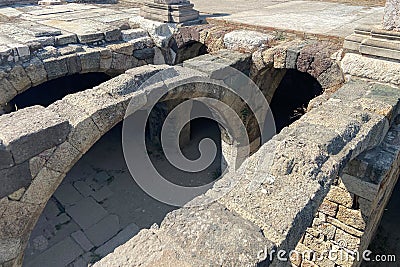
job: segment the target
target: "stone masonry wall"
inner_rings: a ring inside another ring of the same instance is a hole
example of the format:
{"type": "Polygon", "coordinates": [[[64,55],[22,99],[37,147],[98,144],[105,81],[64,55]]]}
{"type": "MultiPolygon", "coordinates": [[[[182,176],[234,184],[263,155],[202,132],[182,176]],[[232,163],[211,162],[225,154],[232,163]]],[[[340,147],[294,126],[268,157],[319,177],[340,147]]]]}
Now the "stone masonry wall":
{"type": "MultiPolygon", "coordinates": [[[[358,192],[358,201],[353,201],[351,193],[344,190],[345,186],[350,186],[345,175],[351,173],[349,166],[369,153],[372,149],[383,150],[380,146],[398,149],[396,138],[392,138],[397,129],[394,119],[398,114],[398,108],[400,91],[390,86],[359,80],[351,79],[328,100],[313,109],[262,146],[258,151],[245,161],[236,173],[228,173],[220,180],[206,194],[195,199],[191,204],[201,204],[211,199],[218,199],[211,204],[197,207],[185,207],[169,213],[160,225],[142,231],[135,237],[96,264],[96,266],[152,266],[156,265],[207,266],[217,263],[223,266],[287,266],[288,262],[279,261],[275,254],[271,263],[268,257],[262,258],[263,253],[283,249],[288,252],[299,246],[299,241],[323,247],[339,238],[344,239],[350,247],[368,243],[366,239],[357,243],[357,238],[351,238],[352,235],[364,236],[362,230],[369,225],[374,225],[375,215],[369,215],[371,224],[366,225],[362,212],[367,211],[368,202],[363,199],[371,201],[373,211],[382,209],[379,195],[386,191],[387,197],[395,180],[395,174],[384,175],[380,178],[392,179],[387,187],[381,186],[382,190],[375,193],[379,196],[368,199],[358,192]],[[322,241],[325,237],[319,234],[320,239],[313,238],[317,231],[310,227],[314,221],[323,221],[322,217],[331,219],[328,223],[323,222],[318,230],[324,233],[328,241],[322,241]],[[313,218],[317,212],[321,217],[313,218]],[[374,209],[374,205],[379,205],[379,209],[374,209]],[[226,222],[234,222],[232,226],[226,222]],[[343,186],[338,177],[342,178],[343,186]],[[198,227],[200,221],[203,227],[198,227]]],[[[388,154],[395,160],[386,162],[387,169],[398,169],[397,152],[388,154]]],[[[313,265],[305,259],[301,264],[305,266],[313,265]]],[[[334,263],[325,261],[326,267],[334,263]]]]}
{"type": "MultiPolygon", "coordinates": [[[[341,176],[337,178],[322,203],[312,223],[305,233],[296,247],[296,251],[303,254],[294,254],[292,258],[293,266],[305,266],[311,262],[321,266],[359,266],[362,260],[362,252],[367,249],[376,230],[393,189],[398,179],[400,163],[400,128],[396,122],[391,128],[380,146],[372,150],[365,152],[349,163],[341,176]],[[328,250],[336,251],[336,256],[332,257],[328,256],[328,250]],[[343,254],[343,258],[338,257],[343,254]]],[[[366,255],[373,259],[372,255],[366,255]]]]}
{"type": "MultiPolygon", "coordinates": [[[[69,95],[45,108],[38,106],[22,109],[0,117],[2,126],[0,154],[3,164],[0,169],[2,184],[0,206],[0,262],[7,266],[21,263],[25,246],[31,231],[46,203],[61,182],[65,175],[80,158],[99,138],[124,118],[125,113],[128,103],[132,100],[134,104],[132,107],[141,108],[153,97],[166,89],[165,84],[172,86],[183,70],[181,67],[170,67],[166,65],[147,65],[132,69],[94,88],[69,95]],[[165,77],[164,83],[156,84],[151,90],[143,91],[138,91],[139,86],[156,73],[168,68],[170,77],[165,77]]],[[[168,100],[181,97],[202,96],[210,96],[216,99],[221,98],[221,91],[200,85],[198,86],[179,87],[177,92],[165,95],[162,100],[168,100]]],[[[225,58],[223,53],[219,56],[214,56],[213,61],[217,59],[220,63],[241,69],[249,68],[248,61],[250,56],[231,52],[229,58],[225,58]]],[[[187,77],[201,77],[207,74],[192,69],[187,77]]]]}

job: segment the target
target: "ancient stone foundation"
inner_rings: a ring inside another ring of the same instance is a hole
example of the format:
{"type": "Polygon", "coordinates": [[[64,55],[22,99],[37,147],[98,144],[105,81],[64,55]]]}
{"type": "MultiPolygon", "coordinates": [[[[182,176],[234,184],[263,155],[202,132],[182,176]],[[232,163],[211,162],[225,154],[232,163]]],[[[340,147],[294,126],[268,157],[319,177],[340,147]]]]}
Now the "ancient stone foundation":
{"type": "Polygon", "coordinates": [[[154,2],[150,1],[144,3],[144,5],[141,9],[140,15],[147,19],[163,22],[172,23],[181,23],[189,21],[193,21],[197,20],[199,16],[199,12],[193,9],[194,5],[187,0],[154,0],[154,2]]]}

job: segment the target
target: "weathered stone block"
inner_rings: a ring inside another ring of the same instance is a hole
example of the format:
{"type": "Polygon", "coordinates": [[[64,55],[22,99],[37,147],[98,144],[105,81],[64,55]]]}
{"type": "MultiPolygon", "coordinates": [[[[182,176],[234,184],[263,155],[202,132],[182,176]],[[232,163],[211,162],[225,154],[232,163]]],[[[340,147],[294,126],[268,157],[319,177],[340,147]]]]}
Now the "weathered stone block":
{"type": "Polygon", "coordinates": [[[98,128],[91,117],[79,106],[74,105],[69,103],[68,100],[73,98],[73,96],[70,96],[65,99],[54,103],[48,107],[51,110],[56,113],[62,118],[67,119],[73,128],[68,136],[68,141],[78,150],[83,153],[87,152],[90,148],[101,136],[100,132],[98,128]]]}
{"type": "Polygon", "coordinates": [[[24,64],[24,67],[27,74],[32,83],[32,87],[40,84],[46,81],[47,79],[47,73],[44,67],[44,65],[42,61],[38,58],[32,58],[28,63],[24,64]]]}
{"type": "Polygon", "coordinates": [[[196,254],[192,254],[193,260],[202,260],[207,264],[221,264],[246,266],[254,265],[263,260],[256,257],[258,252],[272,249],[276,246],[261,234],[260,228],[217,203],[204,207],[181,208],[168,214],[162,223],[160,229],[174,238],[170,241],[172,245],[183,248],[187,251],[191,251],[196,250],[196,254]]]}
{"type": "Polygon", "coordinates": [[[154,57],[155,53],[154,48],[145,48],[140,50],[136,50],[133,52],[133,56],[138,59],[141,60],[149,59],[154,57]]]}
{"type": "Polygon", "coordinates": [[[121,38],[121,30],[119,29],[111,29],[104,32],[105,39],[107,42],[111,42],[120,40],[121,38]]]}
{"type": "Polygon", "coordinates": [[[70,126],[68,121],[62,119],[56,114],[40,106],[35,106],[26,108],[13,113],[4,115],[0,117],[0,125],[2,125],[2,130],[0,133],[0,139],[5,147],[13,154],[14,159],[17,164],[21,163],[45,150],[61,143],[65,140],[70,130],[70,126]]]}
{"type": "Polygon", "coordinates": [[[76,148],[67,141],[65,141],[65,142],[59,145],[55,150],[49,159],[46,163],[46,167],[53,170],[61,173],[65,173],[69,171],[75,163],[79,160],[82,155],[82,153],[76,148]]]}
{"type": "Polygon", "coordinates": [[[400,1],[398,0],[387,0],[386,2],[384,14],[383,25],[386,30],[393,30],[400,31],[400,1]]]}
{"type": "Polygon", "coordinates": [[[46,203],[53,194],[62,180],[64,175],[58,172],[49,169],[44,167],[38,174],[27,189],[27,190],[21,200],[23,202],[35,204],[42,204],[46,203]]]}
{"type": "Polygon", "coordinates": [[[31,85],[31,81],[28,76],[24,69],[21,65],[15,65],[10,71],[8,76],[8,80],[18,92],[22,92],[29,88],[31,85]]]}
{"type": "Polygon", "coordinates": [[[64,56],[64,57],[45,59],[43,60],[44,66],[46,70],[48,77],[49,80],[58,78],[66,75],[68,72],[67,62],[66,57],[68,57],[69,56],[64,56]]]}
{"type": "Polygon", "coordinates": [[[100,205],[90,197],[88,197],[80,201],[75,205],[67,208],[66,211],[83,230],[87,229],[91,226],[103,219],[107,214],[106,210],[100,205]]]}
{"type": "Polygon", "coordinates": [[[95,253],[103,257],[110,253],[114,251],[114,249],[124,244],[129,240],[135,236],[139,231],[139,227],[135,224],[131,223],[121,231],[115,236],[109,240],[100,247],[95,250],[95,253]]]}
{"type": "Polygon", "coordinates": [[[79,58],[81,63],[82,71],[83,72],[94,72],[99,70],[100,66],[100,54],[98,51],[93,49],[94,50],[87,51],[82,53],[78,53],[79,58]]]}
{"type": "Polygon", "coordinates": [[[1,140],[0,142],[0,170],[3,169],[11,167],[14,165],[14,160],[13,160],[11,152],[8,150],[6,148],[3,144],[1,140]]]}
{"type": "Polygon", "coordinates": [[[24,163],[17,165],[7,169],[0,170],[0,180],[2,185],[0,188],[0,198],[1,198],[10,194],[23,187],[27,187],[30,183],[32,179],[29,168],[28,162],[24,162],[24,163]]]}
{"type": "Polygon", "coordinates": [[[364,230],[366,226],[367,221],[366,217],[362,215],[360,210],[357,210],[349,209],[343,206],[339,206],[339,209],[337,215],[337,219],[346,224],[356,228],[360,230],[364,230]]]}
{"type": "Polygon", "coordinates": [[[321,204],[318,210],[323,213],[330,216],[335,217],[336,213],[338,209],[338,205],[326,199],[324,199],[324,200],[321,204]]]}
{"type": "Polygon", "coordinates": [[[89,240],[97,247],[101,246],[103,244],[108,240],[118,233],[119,229],[120,231],[119,219],[117,215],[109,215],[97,223],[93,225],[84,231],[89,240]]]}
{"type": "Polygon", "coordinates": [[[74,34],[62,34],[64,35],[55,36],[55,45],[60,46],[75,43],[77,43],[77,36],[74,34]]]}
{"type": "Polygon", "coordinates": [[[74,74],[79,73],[82,71],[82,67],[80,58],[78,55],[75,54],[71,55],[65,56],[66,66],[67,64],[68,74],[70,75],[74,74]]]}
{"type": "Polygon", "coordinates": [[[2,73],[0,73],[0,104],[4,104],[7,103],[17,95],[18,93],[16,89],[14,87],[2,73]]]}
{"type": "MultiPolygon", "coordinates": [[[[331,186],[330,190],[325,198],[333,202],[337,203],[346,207],[351,208],[353,204],[353,201],[354,195],[349,192],[348,191],[343,189],[336,186],[331,186]]],[[[335,216],[330,215],[333,217],[335,216]]]]}

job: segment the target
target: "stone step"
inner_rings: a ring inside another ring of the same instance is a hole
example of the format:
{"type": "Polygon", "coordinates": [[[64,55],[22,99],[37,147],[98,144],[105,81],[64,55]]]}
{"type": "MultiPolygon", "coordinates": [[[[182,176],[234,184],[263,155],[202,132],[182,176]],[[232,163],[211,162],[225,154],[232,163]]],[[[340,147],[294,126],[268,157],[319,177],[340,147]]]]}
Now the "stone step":
{"type": "Polygon", "coordinates": [[[139,28],[140,29],[133,29],[123,30],[121,31],[122,35],[122,39],[125,41],[129,41],[140,38],[147,37],[148,37],[148,35],[147,31],[144,30],[139,28]]]}
{"type": "Polygon", "coordinates": [[[129,41],[133,46],[133,50],[137,50],[147,48],[145,47],[150,47],[152,46],[154,42],[153,41],[150,37],[142,37],[140,38],[134,39],[129,41]]]}

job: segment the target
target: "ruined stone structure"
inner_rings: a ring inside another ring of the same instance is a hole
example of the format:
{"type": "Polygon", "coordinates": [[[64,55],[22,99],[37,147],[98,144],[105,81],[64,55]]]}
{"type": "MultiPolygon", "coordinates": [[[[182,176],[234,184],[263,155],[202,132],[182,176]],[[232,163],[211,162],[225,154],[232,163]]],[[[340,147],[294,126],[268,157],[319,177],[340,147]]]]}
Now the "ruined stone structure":
{"type": "MultiPolygon", "coordinates": [[[[241,112],[245,106],[234,96],[226,95],[220,87],[201,84],[180,86],[174,92],[164,95],[161,101],[172,100],[177,101],[195,96],[208,96],[230,105],[247,123],[252,155],[242,155],[221,130],[222,148],[229,170],[208,192],[194,199],[191,203],[201,204],[212,198],[221,197],[213,203],[197,207],[183,207],[168,214],[161,224],[142,231],[99,262],[95,266],[267,266],[306,265],[314,263],[320,266],[358,266],[360,262],[352,251],[365,249],[372,238],[399,175],[400,133],[399,123],[400,75],[399,53],[397,32],[359,28],[344,41],[344,51],[338,42],[304,39],[290,33],[258,32],[211,24],[186,26],[163,22],[183,22],[187,19],[196,19],[198,15],[187,2],[179,2],[177,9],[169,8],[177,2],[147,3],[141,12],[144,17],[163,21],[154,22],[138,16],[138,10],[90,7],[88,12],[97,13],[97,17],[70,19],[82,6],[75,4],[54,7],[51,11],[14,9],[12,16],[19,20],[18,30],[11,30],[12,22],[2,24],[1,33],[14,41],[0,45],[0,105],[7,113],[7,103],[17,95],[38,84],[67,75],[90,72],[106,72],[115,77],[99,86],[66,96],[47,107],[35,106],[0,115],[0,266],[20,266],[30,234],[45,205],[67,173],[98,139],[123,119],[129,102],[137,109],[144,107],[156,94],[177,83],[182,73],[187,78],[213,76],[222,84],[232,77],[217,76],[225,70],[221,65],[230,66],[249,76],[269,102],[288,69],[310,74],[320,84],[325,92],[309,102],[307,113],[264,144],[260,143],[259,131],[252,131],[254,119],[241,112]],[[280,249],[302,252],[312,250],[308,257],[293,255],[285,263],[262,253],[280,249]],[[172,75],[147,90],[139,89],[146,80],[162,70],[169,70],[172,75]],[[349,256],[349,260],[332,261],[324,254],[316,261],[315,256],[333,248],[349,256]],[[207,46],[209,54],[199,56],[202,46],[207,46]],[[84,22],[93,26],[89,32],[80,26],[84,22]],[[194,70],[189,75],[182,67],[194,70]],[[109,21],[103,21],[103,16],[110,16],[109,21]]],[[[388,1],[388,10],[393,5],[397,1],[388,1]]]]}

